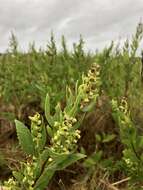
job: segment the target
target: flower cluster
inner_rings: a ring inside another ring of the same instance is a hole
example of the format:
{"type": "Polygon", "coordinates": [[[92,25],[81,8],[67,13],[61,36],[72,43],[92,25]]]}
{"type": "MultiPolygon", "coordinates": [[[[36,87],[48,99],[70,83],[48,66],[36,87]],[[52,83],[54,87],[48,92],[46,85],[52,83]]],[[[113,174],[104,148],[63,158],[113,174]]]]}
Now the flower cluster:
{"type": "MultiPolygon", "coordinates": [[[[27,162],[21,162],[21,169],[22,173],[21,180],[22,183],[24,188],[29,190],[33,190],[34,189],[33,186],[35,181],[35,176],[34,172],[36,167],[37,167],[37,163],[36,158],[34,155],[33,157],[29,157],[27,160],[27,162]]],[[[39,143],[42,137],[42,132],[41,134],[42,129],[41,125],[42,123],[41,118],[39,113],[36,113],[33,117],[29,117],[32,123],[31,124],[31,133],[33,137],[33,140],[35,144],[35,149],[36,147],[38,151],[39,143]]],[[[13,178],[11,178],[6,182],[5,182],[4,186],[6,189],[7,190],[20,190],[21,185],[18,181],[13,178]]]]}
{"type": "Polygon", "coordinates": [[[88,72],[87,76],[83,76],[82,81],[83,79],[83,83],[80,87],[80,89],[82,89],[84,96],[81,103],[81,108],[82,108],[88,103],[92,100],[97,98],[99,94],[99,88],[101,84],[100,73],[100,66],[98,64],[94,63],[95,64],[92,64],[91,68],[88,72]]]}
{"type": "Polygon", "coordinates": [[[125,97],[123,97],[120,102],[119,104],[118,101],[113,99],[112,102],[112,107],[114,111],[119,111],[125,114],[128,114],[129,112],[128,105],[127,101],[125,97]]]}
{"type": "Polygon", "coordinates": [[[128,168],[133,169],[133,161],[132,163],[131,159],[127,158],[123,158],[123,159],[128,167],[128,168]]]}
{"type": "Polygon", "coordinates": [[[128,112],[128,105],[127,101],[125,97],[124,96],[121,100],[121,102],[119,106],[119,110],[121,111],[125,114],[129,113],[128,112]]]}
{"type": "Polygon", "coordinates": [[[124,157],[123,160],[125,162],[126,166],[128,169],[130,173],[134,173],[138,170],[139,166],[138,167],[138,162],[133,161],[135,162],[133,162],[128,156],[128,158],[124,157]]]}
{"type": "MultiPolygon", "coordinates": [[[[35,157],[31,158],[31,161],[27,161],[25,164],[25,162],[21,162],[21,166],[22,172],[21,181],[23,185],[23,188],[25,188],[29,190],[34,190],[33,186],[35,181],[34,182],[35,178],[34,172],[37,165],[35,161],[34,162],[34,158],[35,157]]],[[[7,190],[21,190],[21,184],[13,178],[10,178],[9,180],[4,183],[4,188],[7,190]]]]}
{"type": "Polygon", "coordinates": [[[18,188],[17,181],[15,181],[13,177],[11,178],[9,178],[8,181],[5,181],[3,189],[6,190],[15,190],[13,189],[17,190],[20,190],[20,188],[18,188]]]}
{"type": "Polygon", "coordinates": [[[78,140],[80,137],[80,132],[77,128],[76,131],[73,127],[73,125],[77,122],[76,118],[70,117],[66,114],[64,114],[64,118],[62,122],[56,122],[54,123],[54,127],[56,130],[52,139],[51,140],[52,147],[50,148],[54,151],[58,153],[68,153],[74,149],[75,147],[76,149],[76,144],[78,140]]]}
{"type": "Polygon", "coordinates": [[[23,173],[24,177],[22,181],[26,186],[27,188],[28,186],[29,190],[33,190],[32,184],[33,186],[34,182],[34,178],[35,180],[34,176],[34,172],[36,164],[36,162],[33,162],[33,159],[32,162],[28,162],[27,160],[27,163],[23,163],[24,170],[23,173]]]}
{"type": "Polygon", "coordinates": [[[125,97],[123,97],[118,105],[118,101],[116,100],[112,100],[112,107],[113,111],[118,113],[120,118],[119,122],[124,126],[132,127],[131,126],[130,113],[129,111],[128,104],[125,97]]]}
{"type": "Polygon", "coordinates": [[[138,159],[139,160],[141,159],[135,149],[136,143],[137,142],[138,142],[139,145],[139,141],[137,141],[136,142],[136,128],[134,128],[134,126],[130,118],[130,114],[127,101],[126,98],[123,97],[120,102],[119,105],[117,100],[112,100],[112,104],[113,114],[117,113],[115,119],[117,119],[120,129],[120,135],[122,143],[126,146],[125,147],[123,151],[123,160],[129,172],[135,175],[135,172],[139,171],[138,159]]]}
{"type": "Polygon", "coordinates": [[[33,137],[33,140],[35,144],[35,146],[38,150],[40,139],[41,141],[42,136],[41,131],[42,133],[42,127],[41,126],[42,122],[41,117],[39,113],[36,113],[33,117],[29,116],[29,120],[30,119],[32,123],[31,124],[31,133],[33,137]]]}

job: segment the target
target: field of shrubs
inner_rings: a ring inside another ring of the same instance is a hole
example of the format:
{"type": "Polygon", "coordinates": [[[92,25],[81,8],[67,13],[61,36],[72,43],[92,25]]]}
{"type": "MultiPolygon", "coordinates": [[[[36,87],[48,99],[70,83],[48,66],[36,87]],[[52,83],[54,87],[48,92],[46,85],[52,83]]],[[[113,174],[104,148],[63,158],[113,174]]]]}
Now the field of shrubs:
{"type": "Polygon", "coordinates": [[[101,51],[90,52],[84,51],[84,40],[80,37],[79,42],[73,44],[73,49],[70,51],[63,35],[61,39],[61,49],[57,49],[54,35],[52,34],[45,50],[40,49],[36,49],[34,43],[29,46],[29,50],[25,53],[20,51],[18,42],[14,34],[11,34],[8,50],[4,53],[0,55],[0,185],[2,190],[113,190],[143,190],[143,52],[140,46],[143,35],[143,25],[139,23],[131,39],[127,39],[122,45],[113,42],[101,51]]]}

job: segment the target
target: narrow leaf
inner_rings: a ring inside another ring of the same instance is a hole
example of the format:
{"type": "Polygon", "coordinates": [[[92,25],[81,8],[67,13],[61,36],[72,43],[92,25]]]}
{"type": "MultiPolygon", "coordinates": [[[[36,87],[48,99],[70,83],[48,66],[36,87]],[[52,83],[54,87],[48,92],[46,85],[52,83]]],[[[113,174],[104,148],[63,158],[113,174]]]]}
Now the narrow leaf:
{"type": "Polygon", "coordinates": [[[50,114],[50,98],[49,94],[46,95],[45,104],[45,116],[48,122],[52,127],[53,125],[53,123],[52,118],[50,114]]]}
{"type": "Polygon", "coordinates": [[[72,164],[81,159],[87,157],[83,154],[77,153],[74,153],[70,154],[64,154],[60,155],[56,158],[54,158],[54,162],[50,164],[48,168],[51,170],[51,169],[56,170],[62,170],[68,166],[72,164]]]}
{"type": "Polygon", "coordinates": [[[54,170],[50,170],[46,168],[40,177],[37,181],[35,185],[34,184],[34,189],[37,190],[44,190],[47,186],[49,183],[55,172],[54,170]]]}

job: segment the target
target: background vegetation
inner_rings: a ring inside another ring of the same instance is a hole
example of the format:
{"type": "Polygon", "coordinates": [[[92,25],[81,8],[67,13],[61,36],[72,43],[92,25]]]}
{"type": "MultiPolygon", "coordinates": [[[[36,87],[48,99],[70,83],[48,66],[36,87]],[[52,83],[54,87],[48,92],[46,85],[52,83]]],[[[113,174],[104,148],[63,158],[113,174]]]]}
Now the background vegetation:
{"type": "Polygon", "coordinates": [[[14,121],[15,118],[24,122],[30,129],[30,122],[28,116],[32,116],[37,112],[44,116],[44,107],[46,94],[48,93],[51,99],[51,114],[54,114],[56,105],[59,101],[63,110],[66,105],[66,90],[68,85],[73,93],[75,90],[75,84],[78,79],[78,85],[82,84],[82,74],[87,73],[93,62],[100,64],[100,70],[101,86],[97,103],[92,110],[85,114],[80,127],[81,133],[81,137],[78,143],[78,151],[87,155],[87,157],[65,169],[56,173],[48,187],[50,190],[65,189],[101,190],[106,189],[116,190],[121,189],[138,190],[143,189],[143,130],[142,128],[143,120],[143,59],[141,56],[136,54],[143,35],[143,25],[139,24],[131,40],[127,39],[122,47],[120,45],[113,42],[101,52],[91,53],[84,51],[84,42],[81,36],[78,43],[74,44],[72,52],[68,50],[64,36],[61,39],[62,48],[58,52],[53,34],[52,34],[46,50],[36,50],[34,44],[30,45],[28,53],[19,52],[17,38],[12,33],[8,51],[0,56],[0,178],[1,182],[8,179],[11,175],[11,172],[19,167],[19,161],[26,159],[26,156],[18,145],[14,121]]]}

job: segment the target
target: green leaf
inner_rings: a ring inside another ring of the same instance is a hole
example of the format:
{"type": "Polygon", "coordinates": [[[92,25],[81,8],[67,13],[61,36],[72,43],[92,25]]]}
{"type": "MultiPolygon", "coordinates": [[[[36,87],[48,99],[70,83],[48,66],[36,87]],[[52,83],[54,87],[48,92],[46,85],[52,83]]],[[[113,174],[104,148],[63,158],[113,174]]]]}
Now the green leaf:
{"type": "Polygon", "coordinates": [[[79,81],[77,79],[75,86],[75,96],[79,95],[78,94],[78,91],[79,81]]]}
{"type": "Polygon", "coordinates": [[[45,114],[47,121],[50,114],[50,99],[49,94],[46,95],[45,104],[45,114]]]}
{"type": "Polygon", "coordinates": [[[54,170],[50,170],[46,168],[40,177],[37,181],[35,185],[34,184],[34,189],[37,190],[44,190],[47,186],[49,183],[55,172],[54,170]]]}
{"type": "Polygon", "coordinates": [[[75,115],[76,115],[79,108],[79,105],[82,98],[81,94],[79,93],[77,96],[75,102],[74,100],[74,104],[72,108],[69,112],[68,114],[73,117],[75,117],[75,115]]]}
{"type": "Polygon", "coordinates": [[[62,112],[61,108],[60,103],[58,103],[55,109],[55,114],[53,118],[56,122],[57,121],[61,122],[63,117],[62,116],[62,112]]]}
{"type": "Polygon", "coordinates": [[[52,129],[48,124],[46,128],[47,130],[47,132],[50,137],[53,137],[54,134],[52,129]]]}
{"type": "Polygon", "coordinates": [[[41,190],[45,189],[53,176],[55,172],[55,171],[64,169],[65,168],[78,160],[83,158],[86,156],[84,155],[79,153],[75,154],[57,154],[51,151],[50,150],[51,149],[47,149],[47,151],[49,151],[50,157],[54,156],[55,157],[53,162],[49,164],[47,162],[47,168],[46,166],[42,174],[38,180],[37,181],[34,187],[35,190],[41,190]]]}
{"type": "Polygon", "coordinates": [[[116,135],[114,134],[110,134],[112,135],[105,135],[105,136],[102,142],[105,143],[107,143],[115,139],[116,135]]]}
{"type": "Polygon", "coordinates": [[[87,160],[85,160],[84,164],[83,162],[84,167],[89,168],[90,168],[96,165],[96,163],[93,159],[89,157],[87,160]]]}
{"type": "Polygon", "coordinates": [[[66,105],[65,109],[64,109],[67,114],[72,108],[75,100],[75,98],[70,88],[68,87],[66,87],[66,105]]]}
{"type": "Polygon", "coordinates": [[[72,105],[74,102],[75,97],[74,96],[70,88],[68,86],[66,89],[66,102],[68,106],[72,105]]]}
{"type": "Polygon", "coordinates": [[[42,151],[45,145],[47,137],[46,130],[44,122],[43,121],[41,128],[42,126],[42,133],[41,131],[42,137],[39,143],[39,151],[42,151]]]}
{"type": "Polygon", "coordinates": [[[44,164],[45,164],[49,157],[49,149],[45,149],[40,155],[38,159],[37,160],[37,165],[35,169],[34,173],[37,179],[40,175],[44,164]]]}
{"type": "Polygon", "coordinates": [[[84,166],[88,168],[92,167],[93,166],[94,166],[100,162],[103,152],[101,151],[97,152],[94,153],[84,161],[84,166]]]}
{"type": "Polygon", "coordinates": [[[103,152],[101,151],[97,151],[99,152],[94,152],[91,157],[97,164],[99,161],[100,161],[103,154],[103,152]]]}
{"type": "Polygon", "coordinates": [[[49,94],[46,95],[45,104],[45,116],[48,122],[52,127],[54,123],[50,114],[50,98],[49,94]]]}
{"type": "Polygon", "coordinates": [[[15,120],[17,134],[19,142],[22,148],[25,152],[26,153],[32,155],[34,155],[35,152],[33,140],[30,132],[28,128],[21,122],[17,120],[15,120]]]}
{"type": "Polygon", "coordinates": [[[56,158],[54,158],[54,162],[51,163],[48,168],[50,169],[57,170],[62,170],[68,166],[72,164],[81,159],[86,157],[86,155],[78,153],[73,153],[71,154],[64,154],[60,155],[56,158]]]}

